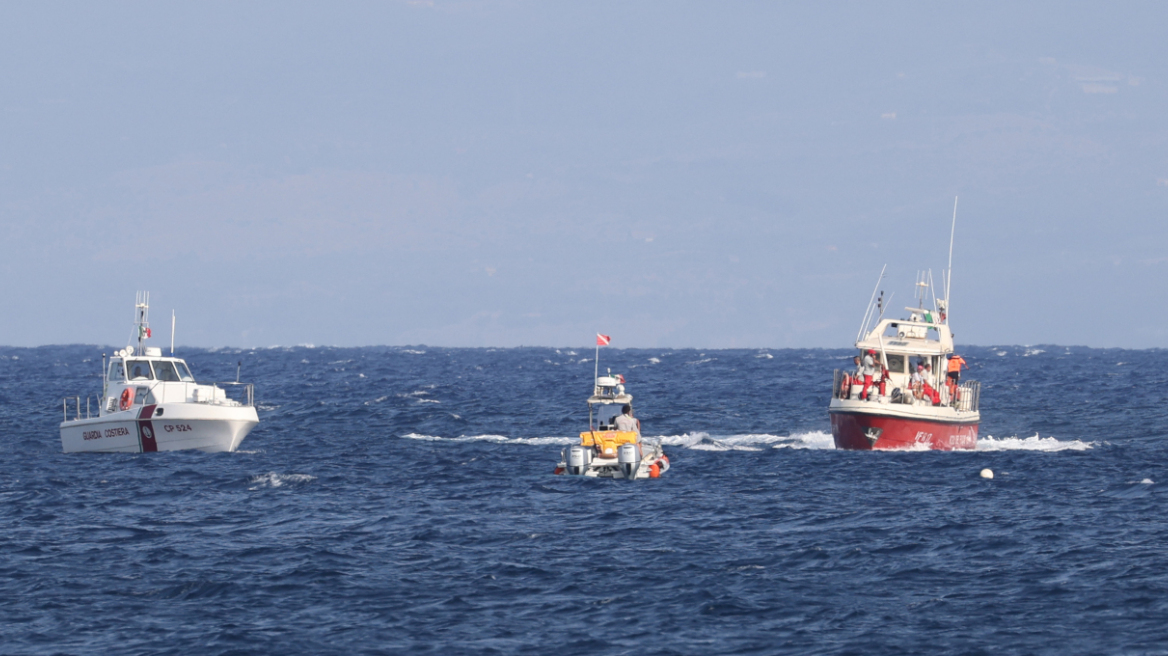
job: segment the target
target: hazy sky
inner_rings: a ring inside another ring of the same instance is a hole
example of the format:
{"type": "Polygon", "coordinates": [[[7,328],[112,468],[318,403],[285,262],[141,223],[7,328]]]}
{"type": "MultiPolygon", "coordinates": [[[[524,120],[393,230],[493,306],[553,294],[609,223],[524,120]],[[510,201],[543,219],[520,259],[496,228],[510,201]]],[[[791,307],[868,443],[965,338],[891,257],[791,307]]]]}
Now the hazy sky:
{"type": "Polygon", "coordinates": [[[0,3],[0,256],[1,344],[124,343],[136,289],[152,291],[156,334],[167,340],[170,309],[177,310],[179,344],[258,346],[299,344],[588,345],[599,330],[617,346],[740,347],[850,346],[881,266],[895,307],[909,304],[917,270],[944,268],[953,198],[960,195],[951,317],[959,344],[1045,343],[1148,347],[1168,344],[1168,52],[1166,3],[578,2],[434,2],[0,3]]]}

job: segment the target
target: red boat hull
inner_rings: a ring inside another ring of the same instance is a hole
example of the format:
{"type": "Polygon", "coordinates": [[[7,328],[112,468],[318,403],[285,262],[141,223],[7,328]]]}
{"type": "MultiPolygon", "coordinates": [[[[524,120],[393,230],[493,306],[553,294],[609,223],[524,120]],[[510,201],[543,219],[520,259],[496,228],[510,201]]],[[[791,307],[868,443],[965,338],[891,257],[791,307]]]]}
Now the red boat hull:
{"type": "Polygon", "coordinates": [[[930,449],[935,450],[971,450],[976,448],[979,422],[948,422],[924,419],[914,419],[869,413],[832,412],[830,416],[834,441],[837,449],[860,450],[930,449]],[[875,441],[869,439],[870,435],[876,436],[875,441]]]}

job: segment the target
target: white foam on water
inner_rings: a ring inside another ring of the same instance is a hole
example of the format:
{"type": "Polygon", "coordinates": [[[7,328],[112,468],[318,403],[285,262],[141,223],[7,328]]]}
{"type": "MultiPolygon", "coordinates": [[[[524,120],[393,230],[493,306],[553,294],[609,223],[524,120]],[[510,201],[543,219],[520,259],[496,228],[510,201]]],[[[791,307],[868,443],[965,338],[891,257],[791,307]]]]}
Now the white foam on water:
{"type": "Polygon", "coordinates": [[[767,359],[773,359],[773,355],[769,353],[762,353],[755,356],[756,358],[767,359]]]}
{"type": "Polygon", "coordinates": [[[649,363],[654,364],[658,364],[660,363],[660,359],[655,357],[650,357],[648,360],[649,363]]]}
{"type": "Polygon", "coordinates": [[[1155,484],[1153,480],[1149,478],[1146,478],[1142,480],[1141,479],[1140,484],[1149,485],[1155,484]]]}
{"type": "Polygon", "coordinates": [[[408,354],[424,354],[427,352],[423,350],[405,349],[404,349],[400,352],[408,354]]]}
{"type": "Polygon", "coordinates": [[[745,434],[711,437],[708,433],[702,432],[689,433],[673,436],[662,436],[658,438],[647,438],[651,441],[659,440],[664,445],[674,446],[703,451],[761,451],[766,448],[817,449],[834,449],[834,441],[830,433],[818,431],[788,435],[758,434],[745,434]]]}
{"type": "Polygon", "coordinates": [[[1003,451],[1018,450],[1055,452],[1067,450],[1080,451],[1092,449],[1095,443],[1078,440],[1060,441],[1053,437],[1042,438],[1037,434],[1027,438],[1010,437],[998,439],[992,436],[978,437],[976,451],[1003,451]]]}
{"type": "Polygon", "coordinates": [[[414,433],[401,436],[406,439],[441,442],[487,442],[503,444],[539,445],[560,444],[566,445],[578,443],[579,438],[573,437],[551,437],[515,438],[499,435],[483,435],[451,437],[433,436],[414,433]]]}
{"type": "Polygon", "coordinates": [[[305,483],[317,479],[313,476],[304,474],[281,474],[274,472],[269,472],[265,474],[253,477],[249,482],[254,485],[248,489],[255,490],[266,487],[274,488],[281,487],[286,484],[305,483]]]}
{"type": "Polygon", "coordinates": [[[1043,353],[1046,351],[1042,349],[1028,349],[1024,352],[1023,356],[1026,357],[1034,355],[1038,355],[1043,353]]]}
{"type": "Polygon", "coordinates": [[[830,432],[818,431],[810,431],[812,432],[794,434],[785,438],[782,442],[775,443],[772,448],[813,449],[835,449],[834,438],[830,432]]]}
{"type": "MultiPolygon", "coordinates": [[[[712,437],[703,431],[678,435],[644,436],[646,443],[659,443],[663,445],[701,451],[722,452],[735,451],[758,452],[768,448],[813,449],[834,449],[834,441],[830,433],[815,431],[789,435],[747,434],[712,437]]],[[[578,443],[578,437],[547,436],[543,437],[517,438],[491,434],[449,437],[412,433],[401,436],[406,439],[441,442],[486,442],[502,444],[537,445],[569,445],[578,443]]]]}

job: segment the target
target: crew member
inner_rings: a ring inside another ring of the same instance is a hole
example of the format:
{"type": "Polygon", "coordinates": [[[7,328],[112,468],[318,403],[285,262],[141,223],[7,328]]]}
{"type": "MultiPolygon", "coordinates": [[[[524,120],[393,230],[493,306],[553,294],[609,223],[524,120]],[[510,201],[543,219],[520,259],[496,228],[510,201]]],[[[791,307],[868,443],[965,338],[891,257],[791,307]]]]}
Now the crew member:
{"type": "Polygon", "coordinates": [[[863,387],[860,396],[861,400],[868,400],[868,391],[872,384],[876,369],[875,362],[873,357],[876,353],[874,349],[869,349],[865,354],[863,358],[863,365],[862,369],[863,379],[863,387]]]}
{"type": "Polygon", "coordinates": [[[923,394],[929,398],[934,406],[940,405],[940,393],[932,387],[929,381],[933,379],[933,374],[931,370],[931,364],[926,361],[923,366],[924,370],[922,374],[922,388],[923,394]]]}
{"type": "Polygon", "coordinates": [[[957,399],[957,390],[959,383],[961,367],[968,368],[965,360],[959,355],[954,353],[948,356],[947,375],[947,381],[950,391],[950,398],[957,399]]]}
{"type": "Polygon", "coordinates": [[[622,414],[617,417],[614,422],[617,431],[634,432],[640,437],[640,422],[632,416],[632,409],[630,404],[624,404],[622,407],[622,414]]]}
{"type": "Polygon", "coordinates": [[[860,356],[853,356],[854,370],[850,375],[845,373],[845,378],[841,395],[842,399],[851,399],[851,386],[860,384],[863,379],[863,366],[861,362],[860,356]]]}
{"type": "Polygon", "coordinates": [[[911,374],[910,385],[914,398],[919,399],[923,397],[923,387],[924,383],[923,374],[924,364],[918,361],[915,371],[911,374]]]}

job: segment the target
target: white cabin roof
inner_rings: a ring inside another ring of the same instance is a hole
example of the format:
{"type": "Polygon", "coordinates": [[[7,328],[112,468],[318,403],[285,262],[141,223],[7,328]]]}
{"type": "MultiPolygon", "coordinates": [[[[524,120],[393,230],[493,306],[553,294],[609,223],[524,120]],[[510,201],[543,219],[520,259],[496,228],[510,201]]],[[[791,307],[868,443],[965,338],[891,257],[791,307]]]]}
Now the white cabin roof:
{"type": "Polygon", "coordinates": [[[595,395],[589,398],[587,402],[591,405],[624,404],[632,402],[633,398],[631,394],[621,394],[623,395],[609,396],[601,396],[595,395]]]}
{"type": "Polygon", "coordinates": [[[873,349],[895,354],[918,355],[943,355],[954,351],[952,334],[947,323],[892,319],[884,319],[879,322],[876,327],[855,344],[860,349],[873,349]],[[894,332],[887,334],[890,328],[895,328],[894,332]]]}

